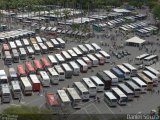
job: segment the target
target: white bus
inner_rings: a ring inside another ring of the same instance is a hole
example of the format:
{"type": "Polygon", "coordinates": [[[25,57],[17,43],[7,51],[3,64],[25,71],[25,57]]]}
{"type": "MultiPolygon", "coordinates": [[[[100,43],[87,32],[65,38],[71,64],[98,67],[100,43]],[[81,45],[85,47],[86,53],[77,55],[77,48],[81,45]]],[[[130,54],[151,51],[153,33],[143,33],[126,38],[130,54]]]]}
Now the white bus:
{"type": "Polygon", "coordinates": [[[72,58],[69,54],[68,52],[64,51],[62,51],[61,54],[65,59],[67,61],[71,60],[72,58]]]}
{"type": "Polygon", "coordinates": [[[90,44],[93,46],[96,52],[101,51],[101,47],[95,43],[90,44]]]}
{"type": "Polygon", "coordinates": [[[78,49],[80,49],[83,54],[88,54],[89,52],[85,46],[83,45],[78,45],[78,49]]]}
{"type": "Polygon", "coordinates": [[[116,107],[117,105],[117,98],[115,97],[113,93],[108,91],[109,92],[105,92],[104,95],[104,101],[111,107],[116,107]]]}
{"type": "Polygon", "coordinates": [[[7,65],[11,65],[12,63],[12,57],[10,51],[4,51],[4,64],[7,65]]]}
{"type": "Polygon", "coordinates": [[[117,65],[116,67],[124,74],[125,78],[125,79],[129,79],[130,77],[130,71],[122,65],[117,65]]]}
{"type": "Polygon", "coordinates": [[[46,54],[48,53],[48,49],[46,45],[43,43],[38,43],[41,49],[41,53],[46,54]]]}
{"type": "Polygon", "coordinates": [[[28,46],[26,47],[29,58],[33,58],[32,57],[35,53],[32,47],[30,46],[28,46]]]}
{"type": "Polygon", "coordinates": [[[10,41],[12,42],[9,42],[10,48],[12,49],[16,49],[17,47],[14,41],[10,41]]]}
{"type": "Polygon", "coordinates": [[[9,103],[11,100],[11,94],[10,89],[8,84],[1,84],[1,102],[5,103],[9,103]]]}
{"type": "Polygon", "coordinates": [[[56,70],[52,67],[50,68],[48,68],[48,72],[51,79],[51,83],[54,84],[58,84],[59,82],[59,75],[56,70]]]}
{"type": "Polygon", "coordinates": [[[123,67],[124,65],[130,72],[132,77],[136,76],[137,74],[137,69],[130,64],[128,63],[123,63],[123,67]]]}
{"type": "Polygon", "coordinates": [[[97,88],[97,92],[103,92],[104,90],[104,84],[99,77],[95,76],[91,76],[90,78],[94,84],[95,84],[97,88]]]}
{"type": "Polygon", "coordinates": [[[97,58],[95,58],[92,54],[88,54],[87,56],[92,62],[92,66],[98,66],[99,62],[97,58]]]}
{"type": "Polygon", "coordinates": [[[153,68],[149,66],[147,66],[146,65],[145,70],[147,70],[159,78],[159,82],[160,80],[160,72],[153,68]]]}
{"type": "Polygon", "coordinates": [[[77,47],[73,47],[72,49],[78,56],[82,56],[83,54],[77,47]]]}
{"type": "Polygon", "coordinates": [[[88,65],[81,59],[77,59],[76,61],[77,63],[80,67],[81,72],[87,72],[88,70],[88,65]]]}
{"type": "Polygon", "coordinates": [[[22,44],[20,40],[15,40],[15,42],[18,48],[19,47],[23,47],[22,44]]]}
{"type": "Polygon", "coordinates": [[[29,46],[30,44],[28,40],[29,39],[22,39],[24,47],[25,46],[29,46]]]}
{"type": "Polygon", "coordinates": [[[57,90],[57,93],[59,98],[61,102],[61,106],[67,108],[71,106],[71,102],[66,92],[64,91],[66,90],[57,90]]]}
{"type": "Polygon", "coordinates": [[[51,86],[50,85],[50,78],[46,72],[47,71],[39,71],[40,79],[40,80],[42,84],[42,86],[47,87],[51,86]]]}
{"type": "Polygon", "coordinates": [[[61,65],[63,69],[65,72],[65,78],[72,78],[73,72],[72,68],[66,63],[64,63],[61,65]]]}
{"type": "Polygon", "coordinates": [[[87,88],[80,82],[75,82],[74,81],[73,86],[77,91],[79,94],[81,98],[81,99],[86,101],[87,99],[87,102],[90,98],[89,97],[89,92],[87,88]]]}
{"type": "Polygon", "coordinates": [[[128,100],[128,97],[117,87],[113,87],[112,89],[111,87],[111,92],[114,94],[117,99],[118,104],[121,105],[126,105],[128,100]]]}
{"type": "Polygon", "coordinates": [[[64,63],[65,61],[65,60],[62,56],[61,54],[55,54],[55,57],[59,63],[64,63]]]}
{"type": "Polygon", "coordinates": [[[18,80],[18,76],[16,70],[13,68],[9,68],[9,79],[10,81],[14,80],[18,80]]]}
{"type": "Polygon", "coordinates": [[[33,44],[33,48],[35,52],[36,55],[39,55],[41,52],[41,50],[38,44],[33,44]]]}
{"type": "Polygon", "coordinates": [[[11,80],[11,89],[14,99],[20,99],[21,97],[21,89],[18,81],[17,80],[13,80],[12,82],[11,80]]]}
{"type": "Polygon", "coordinates": [[[82,56],[82,60],[88,65],[88,68],[91,68],[92,66],[92,62],[88,57],[84,56],[83,58],[82,56]]]}
{"type": "Polygon", "coordinates": [[[61,48],[65,48],[65,42],[66,41],[62,40],[62,38],[56,38],[56,39],[59,43],[61,48]]]}
{"type": "Polygon", "coordinates": [[[26,77],[20,77],[21,87],[24,94],[25,95],[32,95],[32,86],[28,78],[26,77]]]}
{"type": "Polygon", "coordinates": [[[141,88],[138,86],[132,81],[127,81],[125,82],[126,86],[128,86],[133,92],[134,90],[134,95],[135,97],[139,97],[141,92],[141,88]]]}
{"type": "Polygon", "coordinates": [[[100,54],[105,58],[105,62],[108,63],[112,62],[110,60],[110,55],[104,51],[99,51],[100,54]]]}
{"type": "Polygon", "coordinates": [[[158,86],[158,77],[157,77],[153,74],[150,72],[146,70],[144,70],[143,73],[145,75],[151,80],[153,81],[153,85],[156,86],[158,86]]]}
{"type": "Polygon", "coordinates": [[[72,58],[72,59],[76,59],[78,57],[76,53],[72,50],[67,50],[67,51],[70,55],[72,58]]]}
{"type": "Polygon", "coordinates": [[[74,76],[79,75],[80,71],[80,67],[78,65],[75,61],[70,61],[69,64],[73,71],[73,75],[76,75],[74,76]]]}
{"type": "Polygon", "coordinates": [[[85,44],[85,47],[88,49],[89,53],[94,53],[95,51],[93,47],[89,44],[85,44]]]}
{"type": "Polygon", "coordinates": [[[62,80],[60,81],[65,80],[65,73],[61,66],[59,65],[55,65],[54,67],[57,72],[58,72],[59,76],[59,80],[62,80]]]}
{"type": "Polygon", "coordinates": [[[53,44],[49,41],[48,41],[46,42],[45,42],[48,49],[50,53],[52,53],[54,49],[54,48],[53,44]]]}
{"type": "Polygon", "coordinates": [[[143,82],[140,78],[136,77],[132,77],[131,80],[137,85],[141,88],[141,92],[144,93],[146,93],[147,88],[147,84],[143,82]]]}
{"type": "Polygon", "coordinates": [[[27,54],[24,48],[19,48],[19,52],[20,58],[21,60],[25,60],[27,56],[27,54]]]}
{"type": "Polygon", "coordinates": [[[54,56],[52,55],[48,55],[49,62],[53,65],[51,66],[56,65],[58,64],[58,62],[54,56]]]}
{"type": "Polygon", "coordinates": [[[40,36],[36,36],[37,43],[42,43],[43,42],[40,36]]]}
{"type": "Polygon", "coordinates": [[[112,72],[108,70],[104,70],[103,72],[111,79],[112,83],[112,85],[117,85],[118,83],[118,77],[115,76],[112,72]]]}
{"type": "Polygon", "coordinates": [[[143,54],[139,56],[138,55],[135,59],[135,63],[138,65],[143,64],[144,57],[145,58],[149,56],[149,55],[150,54],[146,53],[144,54],[143,54]]]}
{"type": "Polygon", "coordinates": [[[72,107],[76,109],[80,109],[82,104],[81,101],[81,99],[79,95],[75,89],[73,88],[67,88],[67,89],[66,93],[67,91],[69,97],[70,98],[72,107]]]}
{"type": "Polygon", "coordinates": [[[85,85],[89,92],[91,98],[93,95],[95,97],[97,93],[97,89],[96,85],[92,82],[90,78],[82,78],[81,82],[85,85]]]}
{"type": "Polygon", "coordinates": [[[157,55],[151,55],[145,58],[144,59],[144,65],[148,66],[158,61],[158,59],[159,59],[157,55]]]}
{"type": "Polygon", "coordinates": [[[118,87],[126,96],[127,94],[128,100],[133,100],[134,96],[134,92],[128,87],[123,83],[119,83],[121,84],[118,84],[117,88],[118,87]]]}
{"type": "Polygon", "coordinates": [[[99,64],[102,65],[105,63],[105,59],[101,54],[97,53],[95,53],[94,56],[99,60],[99,64]]]}
{"type": "Polygon", "coordinates": [[[52,45],[53,43],[54,48],[59,48],[60,47],[60,43],[55,39],[51,39],[52,45]]]}
{"type": "Polygon", "coordinates": [[[12,54],[13,62],[18,63],[19,61],[19,54],[17,50],[18,49],[12,49],[12,54]]]}

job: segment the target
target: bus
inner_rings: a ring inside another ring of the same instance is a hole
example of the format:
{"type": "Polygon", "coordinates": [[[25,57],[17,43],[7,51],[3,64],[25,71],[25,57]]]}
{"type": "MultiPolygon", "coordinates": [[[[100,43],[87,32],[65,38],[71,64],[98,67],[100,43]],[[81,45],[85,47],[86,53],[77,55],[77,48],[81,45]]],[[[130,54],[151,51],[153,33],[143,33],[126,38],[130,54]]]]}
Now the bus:
{"type": "Polygon", "coordinates": [[[30,38],[31,43],[33,44],[37,44],[37,43],[36,39],[32,37],[33,38],[30,38]]]}
{"type": "Polygon", "coordinates": [[[24,39],[26,38],[22,39],[24,47],[25,46],[29,46],[30,44],[28,40],[29,39],[24,39]]]}
{"type": "Polygon", "coordinates": [[[65,59],[67,61],[71,60],[71,56],[69,55],[70,54],[65,51],[62,51],[61,54],[65,59]]]}
{"type": "Polygon", "coordinates": [[[77,91],[83,101],[88,101],[90,99],[89,96],[89,92],[87,88],[80,82],[75,82],[74,81],[73,86],[77,91]]]}
{"type": "Polygon", "coordinates": [[[146,93],[147,88],[147,84],[143,82],[140,78],[136,77],[132,77],[131,80],[137,85],[141,88],[141,92],[144,93],[146,93]]]}
{"type": "Polygon", "coordinates": [[[147,90],[152,90],[153,88],[153,81],[151,80],[146,76],[142,73],[137,73],[138,78],[140,78],[143,82],[147,84],[147,90]]]}
{"type": "Polygon", "coordinates": [[[64,63],[65,61],[65,60],[62,56],[61,54],[55,54],[55,57],[59,63],[64,63]]]}
{"type": "Polygon", "coordinates": [[[23,47],[21,41],[19,40],[15,40],[16,45],[19,49],[19,47],[23,47]]]}
{"type": "Polygon", "coordinates": [[[71,102],[66,92],[64,91],[66,90],[57,90],[57,94],[60,100],[61,104],[61,106],[67,109],[68,108],[71,106],[71,102]]]}
{"type": "Polygon", "coordinates": [[[132,81],[126,81],[125,84],[127,86],[134,92],[134,96],[137,97],[139,97],[141,92],[141,88],[138,86],[132,81]]]}
{"type": "Polygon", "coordinates": [[[10,81],[14,80],[18,80],[18,78],[16,70],[13,68],[9,68],[9,79],[10,81]]]}
{"type": "Polygon", "coordinates": [[[72,68],[66,63],[64,63],[61,65],[63,69],[65,72],[65,78],[72,78],[73,72],[72,68]]]}
{"type": "Polygon", "coordinates": [[[104,101],[111,107],[116,107],[117,105],[117,98],[115,97],[113,93],[108,91],[109,92],[105,92],[104,95],[104,101]]]}
{"type": "Polygon", "coordinates": [[[153,74],[150,72],[146,70],[144,70],[143,73],[145,75],[151,80],[153,81],[153,85],[156,86],[158,86],[158,77],[157,77],[153,74]]]}
{"type": "Polygon", "coordinates": [[[94,53],[95,51],[93,47],[89,44],[85,44],[84,46],[88,49],[89,53],[94,53]]]}
{"type": "Polygon", "coordinates": [[[120,70],[115,67],[111,68],[113,69],[110,69],[111,72],[118,77],[118,81],[123,81],[125,77],[124,75],[120,70]]]}
{"type": "Polygon", "coordinates": [[[57,42],[59,42],[61,48],[65,48],[65,42],[66,41],[62,40],[62,38],[56,38],[57,42]]]}
{"type": "Polygon", "coordinates": [[[46,68],[51,67],[51,65],[47,59],[46,57],[42,56],[40,60],[42,64],[43,68],[48,69],[46,68]]]}
{"type": "Polygon", "coordinates": [[[2,49],[3,53],[5,51],[10,51],[10,49],[8,45],[8,44],[3,43],[2,45],[2,49]]]}
{"type": "Polygon", "coordinates": [[[159,82],[160,80],[160,72],[153,68],[149,66],[147,66],[146,65],[145,70],[147,70],[159,78],[159,82]]]}
{"type": "Polygon", "coordinates": [[[59,75],[56,70],[52,67],[50,68],[48,68],[48,73],[51,79],[51,83],[54,84],[58,84],[59,82],[59,75]]]}
{"type": "Polygon", "coordinates": [[[129,79],[130,77],[130,71],[122,65],[117,65],[116,68],[117,68],[124,74],[125,78],[125,79],[129,79]]]}
{"type": "Polygon", "coordinates": [[[56,47],[56,49],[59,48],[60,48],[60,43],[55,39],[50,39],[55,49],[56,47]]]}
{"type": "Polygon", "coordinates": [[[22,64],[18,64],[20,65],[17,65],[17,69],[18,73],[19,76],[23,77],[27,76],[26,72],[22,64]]]}
{"type": "Polygon", "coordinates": [[[69,64],[73,71],[73,75],[78,76],[80,72],[80,68],[76,62],[74,61],[70,61],[69,64]]]}
{"type": "Polygon", "coordinates": [[[35,74],[36,73],[34,68],[31,62],[27,61],[25,63],[26,72],[29,74],[35,74]]]}
{"type": "Polygon", "coordinates": [[[80,109],[82,104],[81,102],[81,98],[75,89],[76,88],[67,88],[66,91],[71,101],[71,104],[74,109],[80,109]]]}
{"type": "Polygon", "coordinates": [[[77,47],[73,47],[72,49],[78,56],[82,56],[83,54],[77,47]]]}
{"type": "Polygon", "coordinates": [[[49,41],[48,41],[46,42],[45,42],[48,49],[50,53],[52,53],[54,49],[54,48],[53,44],[49,41]]]}
{"type": "Polygon", "coordinates": [[[101,47],[95,43],[90,44],[92,45],[96,52],[97,52],[101,51],[101,47]]]}
{"type": "Polygon", "coordinates": [[[13,96],[14,99],[20,99],[21,97],[21,90],[20,85],[18,80],[15,80],[11,81],[11,89],[13,96]]]}
{"type": "Polygon", "coordinates": [[[54,56],[52,55],[48,55],[48,59],[51,64],[51,66],[57,65],[58,63],[58,62],[54,56]]]}
{"type": "Polygon", "coordinates": [[[10,51],[4,51],[4,64],[7,65],[11,65],[12,63],[12,57],[10,51]]]}
{"type": "Polygon", "coordinates": [[[82,60],[88,65],[88,68],[91,68],[92,66],[92,62],[88,57],[84,56],[83,58],[82,56],[82,60]]]}
{"type": "Polygon", "coordinates": [[[117,87],[126,95],[127,95],[129,101],[133,100],[134,96],[134,92],[128,87],[123,83],[120,83],[120,85],[119,83],[117,87]]]}
{"type": "Polygon", "coordinates": [[[35,91],[40,91],[41,89],[41,84],[39,80],[39,79],[36,74],[30,74],[29,76],[32,86],[32,90],[35,91]]]}
{"type": "Polygon", "coordinates": [[[130,64],[128,63],[123,63],[123,66],[127,68],[130,72],[131,73],[131,77],[135,77],[137,73],[137,69],[130,64]]]}
{"type": "Polygon", "coordinates": [[[145,54],[140,55],[135,58],[135,63],[138,65],[143,64],[144,57],[145,58],[149,56],[149,54],[147,53],[143,53],[145,54]]]}
{"type": "Polygon", "coordinates": [[[63,81],[64,79],[65,81],[65,73],[61,66],[59,65],[55,65],[54,67],[57,72],[59,75],[59,80],[63,81]]]}
{"type": "Polygon", "coordinates": [[[118,104],[121,105],[126,105],[128,100],[128,97],[117,87],[113,87],[112,89],[111,87],[111,92],[114,94],[117,99],[118,104]]]}
{"type": "Polygon", "coordinates": [[[40,36],[36,36],[36,39],[38,43],[42,43],[43,42],[40,36]]]}
{"type": "Polygon", "coordinates": [[[26,48],[28,55],[29,58],[33,58],[32,57],[35,53],[35,52],[31,46],[27,46],[26,48]]]}
{"type": "Polygon", "coordinates": [[[103,72],[111,79],[112,83],[112,85],[117,85],[118,83],[118,77],[113,74],[112,72],[108,70],[104,70],[103,72]]]}
{"type": "Polygon", "coordinates": [[[19,54],[17,50],[18,49],[12,49],[12,55],[13,61],[14,63],[18,63],[19,61],[19,54]]]}
{"type": "Polygon", "coordinates": [[[81,82],[85,85],[89,92],[91,98],[92,96],[95,97],[97,93],[97,89],[96,85],[92,82],[90,78],[82,78],[81,82]]]}
{"type": "Polygon", "coordinates": [[[101,54],[97,53],[94,54],[94,55],[98,60],[100,65],[104,65],[105,61],[105,59],[101,54]]]}
{"type": "Polygon", "coordinates": [[[40,77],[40,81],[41,81],[43,87],[49,87],[50,85],[50,78],[46,72],[47,71],[40,71],[39,73],[40,77]]]}
{"type": "Polygon", "coordinates": [[[46,45],[43,43],[38,43],[41,49],[41,53],[43,54],[47,54],[48,53],[48,49],[46,45]]]}
{"type": "Polygon", "coordinates": [[[22,60],[26,60],[27,54],[24,48],[19,48],[19,53],[21,61],[22,60]]]}
{"type": "Polygon", "coordinates": [[[33,48],[35,52],[36,55],[39,55],[41,52],[41,50],[38,44],[33,44],[33,48]]]}
{"type": "Polygon", "coordinates": [[[83,45],[78,45],[78,49],[83,53],[83,55],[90,53],[89,52],[85,46],[83,45]]]}
{"type": "Polygon", "coordinates": [[[88,70],[88,65],[81,59],[77,59],[76,62],[80,67],[80,71],[83,72],[87,72],[88,70]]]}
{"type": "Polygon", "coordinates": [[[148,66],[154,63],[155,63],[159,60],[158,55],[151,55],[145,58],[144,59],[144,65],[148,66]]]}
{"type": "Polygon", "coordinates": [[[98,92],[103,92],[104,91],[104,87],[105,85],[104,84],[99,77],[95,76],[91,76],[90,78],[95,85],[96,85],[97,91],[98,92]]]}
{"type": "Polygon", "coordinates": [[[11,99],[11,94],[10,89],[8,84],[1,84],[1,102],[4,103],[10,103],[11,99]]]}
{"type": "Polygon", "coordinates": [[[0,70],[0,84],[3,84],[8,83],[8,77],[5,71],[6,70],[0,70]]]}
{"type": "Polygon", "coordinates": [[[112,62],[110,60],[110,55],[104,51],[99,51],[100,54],[105,58],[105,62],[108,63],[112,62]]]}
{"type": "Polygon", "coordinates": [[[10,48],[12,49],[16,49],[17,47],[14,41],[10,41],[12,42],[9,42],[10,48]]]}
{"type": "Polygon", "coordinates": [[[92,66],[98,66],[99,62],[97,58],[96,58],[91,54],[87,54],[87,56],[92,62],[92,66]]]}
{"type": "Polygon", "coordinates": [[[38,72],[43,70],[43,67],[39,60],[35,59],[34,61],[33,59],[33,64],[36,71],[38,74],[38,72]]]}
{"type": "Polygon", "coordinates": [[[72,59],[76,59],[78,57],[76,53],[72,50],[67,50],[67,51],[70,55],[72,59]]]}
{"type": "Polygon", "coordinates": [[[32,86],[28,78],[29,77],[20,77],[20,80],[22,91],[24,94],[25,95],[32,95],[32,86]]]}

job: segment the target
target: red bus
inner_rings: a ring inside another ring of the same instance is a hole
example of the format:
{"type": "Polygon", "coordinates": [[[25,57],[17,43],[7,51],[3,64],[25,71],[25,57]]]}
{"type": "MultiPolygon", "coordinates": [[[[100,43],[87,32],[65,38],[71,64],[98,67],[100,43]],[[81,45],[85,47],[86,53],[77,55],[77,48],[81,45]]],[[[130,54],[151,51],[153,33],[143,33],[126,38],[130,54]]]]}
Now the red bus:
{"type": "Polygon", "coordinates": [[[24,68],[22,64],[18,65],[17,66],[17,70],[20,77],[24,77],[27,76],[27,75],[24,68]]]}
{"type": "Polygon", "coordinates": [[[43,69],[43,67],[39,60],[35,59],[34,61],[33,59],[33,64],[36,71],[37,72],[44,70],[43,69]]]}
{"type": "Polygon", "coordinates": [[[26,63],[25,61],[26,72],[29,74],[35,74],[35,70],[31,62],[27,61],[26,63]]]}
{"type": "Polygon", "coordinates": [[[41,84],[39,79],[36,74],[30,74],[29,76],[32,86],[32,90],[35,91],[40,91],[41,88],[41,84]]]}
{"type": "Polygon", "coordinates": [[[5,51],[10,51],[10,49],[8,45],[9,44],[4,44],[6,43],[2,44],[2,49],[3,53],[5,51]]]}
{"type": "Polygon", "coordinates": [[[47,59],[45,59],[47,58],[43,56],[42,58],[41,56],[41,60],[40,58],[43,68],[45,68],[46,69],[51,66],[51,65],[47,59]]]}

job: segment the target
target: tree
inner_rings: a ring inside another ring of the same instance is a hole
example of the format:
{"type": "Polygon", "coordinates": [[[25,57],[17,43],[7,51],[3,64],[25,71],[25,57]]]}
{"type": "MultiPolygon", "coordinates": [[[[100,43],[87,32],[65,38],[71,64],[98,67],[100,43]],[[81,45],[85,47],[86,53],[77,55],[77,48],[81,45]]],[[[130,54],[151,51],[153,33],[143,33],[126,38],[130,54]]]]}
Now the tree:
{"type": "Polygon", "coordinates": [[[153,8],[153,12],[154,16],[160,20],[160,4],[158,4],[153,8]]]}

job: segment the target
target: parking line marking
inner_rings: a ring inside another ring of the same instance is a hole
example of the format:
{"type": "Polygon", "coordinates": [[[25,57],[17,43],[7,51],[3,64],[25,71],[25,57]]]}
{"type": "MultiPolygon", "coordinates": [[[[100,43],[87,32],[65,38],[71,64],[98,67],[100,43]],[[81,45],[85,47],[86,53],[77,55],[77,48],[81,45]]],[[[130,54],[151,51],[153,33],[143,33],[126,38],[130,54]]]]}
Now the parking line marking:
{"type": "Polygon", "coordinates": [[[112,114],[115,114],[104,101],[103,102],[105,105],[109,110],[112,114]]]}
{"type": "Polygon", "coordinates": [[[92,103],[96,109],[99,113],[100,115],[101,111],[96,107],[96,105],[92,103]]]}

